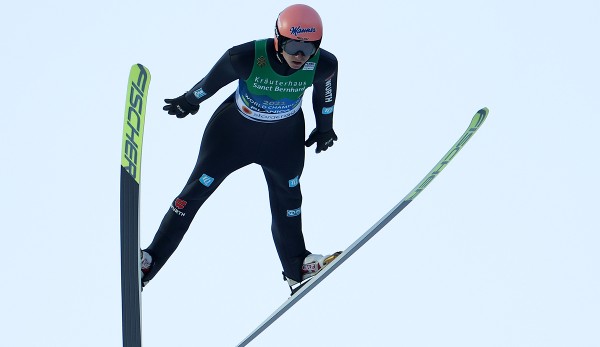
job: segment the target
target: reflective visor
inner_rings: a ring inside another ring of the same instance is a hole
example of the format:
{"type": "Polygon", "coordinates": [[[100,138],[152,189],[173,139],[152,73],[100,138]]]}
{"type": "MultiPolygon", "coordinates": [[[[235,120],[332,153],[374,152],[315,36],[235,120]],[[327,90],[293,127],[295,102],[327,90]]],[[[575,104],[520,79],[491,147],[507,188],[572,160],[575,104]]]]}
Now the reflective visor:
{"type": "Polygon", "coordinates": [[[287,53],[291,55],[296,55],[300,53],[306,56],[310,56],[316,52],[316,47],[314,43],[305,41],[288,40],[283,43],[283,50],[287,53]]]}

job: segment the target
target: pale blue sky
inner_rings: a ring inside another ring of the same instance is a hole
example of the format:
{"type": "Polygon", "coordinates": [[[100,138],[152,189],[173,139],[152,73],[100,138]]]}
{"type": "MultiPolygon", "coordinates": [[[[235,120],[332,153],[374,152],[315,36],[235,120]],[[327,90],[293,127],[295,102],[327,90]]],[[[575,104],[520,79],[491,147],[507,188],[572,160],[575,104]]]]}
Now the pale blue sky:
{"type": "MultiPolygon", "coordinates": [[[[460,136],[479,107],[488,106],[491,114],[482,128],[439,177],[387,227],[250,345],[255,346],[409,346],[413,347],[600,346],[599,205],[598,160],[600,53],[598,46],[600,7],[599,1],[374,1],[360,2],[306,1],[321,13],[326,31],[322,45],[339,59],[339,80],[334,127],[340,139],[330,151],[317,155],[309,149],[302,181],[304,234],[310,250],[320,254],[344,249],[409,192],[460,136]]],[[[180,120],[162,113],[162,99],[179,95],[203,77],[225,50],[234,45],[272,35],[276,15],[289,3],[224,1],[207,4],[200,1],[86,1],[14,2],[2,6],[0,71],[3,123],[0,129],[2,270],[0,290],[0,346],[120,346],[121,340],[118,199],[122,117],[128,71],[133,63],[144,63],[152,72],[145,133],[142,178],[142,244],[147,246],[171,201],[181,189],[195,162],[202,132],[213,111],[236,86],[232,84],[201,105],[199,114],[180,120]]],[[[253,165],[231,175],[203,207],[178,251],[143,294],[144,346],[234,346],[284,301],[288,294],[272,242],[266,185],[260,168],[253,165]]],[[[314,126],[309,97],[305,98],[308,133],[314,126]]]]}

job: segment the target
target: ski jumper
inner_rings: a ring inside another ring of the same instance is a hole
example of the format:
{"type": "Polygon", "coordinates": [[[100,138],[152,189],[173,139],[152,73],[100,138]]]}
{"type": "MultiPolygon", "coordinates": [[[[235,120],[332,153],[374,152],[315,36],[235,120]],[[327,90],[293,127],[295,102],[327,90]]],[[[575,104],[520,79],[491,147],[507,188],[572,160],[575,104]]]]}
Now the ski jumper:
{"type": "Polygon", "coordinates": [[[153,278],[179,245],[198,210],[230,173],[250,164],[257,164],[262,167],[268,187],[272,220],[271,232],[285,276],[300,282],[302,278],[301,269],[304,258],[310,253],[306,248],[302,232],[301,217],[302,196],[299,182],[303,171],[305,155],[305,127],[302,107],[302,97],[308,87],[313,86],[312,101],[318,130],[325,131],[332,129],[332,120],[337,81],[337,61],[334,55],[320,48],[299,70],[291,69],[283,59],[279,60],[274,48],[273,38],[249,42],[229,49],[202,80],[186,93],[186,98],[190,103],[198,104],[215,94],[219,89],[235,80],[239,81],[238,88],[214,112],[205,129],[197,162],[183,190],[173,201],[162,221],[152,242],[146,251],[152,255],[154,262],[150,273],[146,274],[145,279],[153,278]]]}

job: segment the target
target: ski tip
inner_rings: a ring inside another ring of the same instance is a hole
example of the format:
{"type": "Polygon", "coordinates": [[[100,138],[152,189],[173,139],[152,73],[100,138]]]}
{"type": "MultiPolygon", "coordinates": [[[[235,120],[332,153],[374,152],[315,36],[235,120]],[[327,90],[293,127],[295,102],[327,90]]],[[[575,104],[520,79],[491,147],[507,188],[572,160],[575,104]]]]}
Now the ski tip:
{"type": "Polygon", "coordinates": [[[484,107],[478,111],[477,112],[473,117],[470,124],[469,129],[476,129],[480,127],[486,119],[489,112],[488,108],[484,107]]]}
{"type": "Polygon", "coordinates": [[[136,70],[136,69],[140,71],[141,72],[143,71],[144,74],[148,76],[150,76],[150,72],[148,68],[142,64],[141,63],[137,63],[132,65],[131,70],[132,72],[136,70]]]}

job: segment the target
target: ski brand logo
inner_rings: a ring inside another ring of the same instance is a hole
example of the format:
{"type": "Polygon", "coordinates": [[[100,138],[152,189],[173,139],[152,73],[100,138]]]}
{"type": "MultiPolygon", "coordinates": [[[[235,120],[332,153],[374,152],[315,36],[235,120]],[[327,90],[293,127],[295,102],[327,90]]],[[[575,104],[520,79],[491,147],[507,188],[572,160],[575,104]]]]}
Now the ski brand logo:
{"type": "Polygon", "coordinates": [[[301,213],[301,208],[297,208],[299,209],[291,210],[287,210],[287,217],[296,217],[300,215],[301,213]]]}
{"type": "Polygon", "coordinates": [[[139,72],[136,79],[133,70],[130,79],[130,87],[128,93],[124,131],[124,136],[122,165],[127,172],[139,183],[139,169],[141,162],[141,133],[143,132],[146,89],[147,89],[149,77],[146,69],[142,66],[138,64],[139,72]]]}
{"type": "Polygon", "coordinates": [[[301,26],[298,26],[290,28],[290,33],[295,36],[299,36],[300,34],[307,33],[314,33],[316,32],[316,28],[315,27],[307,28],[302,28],[301,26]]]}
{"type": "Polygon", "coordinates": [[[200,183],[207,187],[211,187],[209,186],[214,182],[214,178],[211,177],[205,174],[204,174],[199,178],[200,183]]]}
{"type": "Polygon", "coordinates": [[[296,176],[296,177],[288,181],[289,186],[290,188],[294,188],[294,187],[298,186],[299,182],[299,176],[296,176]]]}
{"type": "Polygon", "coordinates": [[[333,113],[334,107],[335,106],[330,106],[332,107],[323,107],[322,112],[323,115],[328,115],[333,113]]]}
{"type": "Polygon", "coordinates": [[[418,185],[409,193],[405,199],[405,201],[411,201],[423,191],[448,164],[474,134],[485,119],[487,115],[487,109],[482,109],[475,115],[469,128],[455,144],[453,148],[449,151],[446,154],[442,159],[418,185]]]}
{"type": "Polygon", "coordinates": [[[177,198],[176,197],[175,203],[175,207],[178,209],[184,209],[187,204],[187,201],[177,198]]]}
{"type": "Polygon", "coordinates": [[[201,88],[197,90],[196,90],[193,92],[194,96],[198,99],[200,99],[208,94],[201,88]]]}

